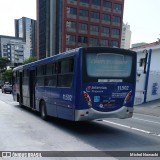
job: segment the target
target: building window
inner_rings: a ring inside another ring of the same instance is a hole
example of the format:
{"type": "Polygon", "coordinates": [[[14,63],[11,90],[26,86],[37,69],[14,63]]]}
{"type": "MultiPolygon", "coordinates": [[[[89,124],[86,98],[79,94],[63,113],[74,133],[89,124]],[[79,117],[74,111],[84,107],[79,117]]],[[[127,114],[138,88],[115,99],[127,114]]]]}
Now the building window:
{"type": "Polygon", "coordinates": [[[119,42],[117,41],[111,41],[110,44],[111,47],[118,47],[119,46],[119,42]]]}
{"type": "Polygon", "coordinates": [[[100,14],[97,12],[91,12],[91,18],[94,19],[100,19],[100,14]]]}
{"type": "Polygon", "coordinates": [[[108,1],[106,1],[104,0],[103,3],[103,7],[105,7],[109,9],[111,9],[112,5],[112,3],[108,1]]]}
{"type": "Polygon", "coordinates": [[[118,29],[112,29],[112,34],[111,34],[113,38],[119,38],[120,32],[120,30],[118,29]]]}
{"type": "Polygon", "coordinates": [[[71,28],[76,29],[76,22],[71,21],[67,21],[66,24],[66,25],[67,28],[71,28]]]}
{"type": "Polygon", "coordinates": [[[100,46],[108,46],[108,40],[103,40],[103,38],[100,42],[100,46]]]}
{"type": "Polygon", "coordinates": [[[90,38],[89,43],[90,46],[98,46],[98,39],[94,38],[90,38]]]}
{"type": "Polygon", "coordinates": [[[77,15],[77,9],[75,8],[70,8],[72,7],[68,8],[67,9],[67,13],[74,15],[77,15]]]}
{"type": "Polygon", "coordinates": [[[114,23],[119,23],[120,25],[121,21],[121,18],[118,16],[113,16],[112,21],[114,23]]]}
{"type": "Polygon", "coordinates": [[[87,10],[80,10],[79,13],[80,16],[83,17],[88,17],[89,13],[87,10]]]}
{"type": "Polygon", "coordinates": [[[80,0],[81,3],[89,3],[89,0],[80,0]]]}
{"type": "Polygon", "coordinates": [[[88,38],[83,36],[78,36],[78,43],[88,43],[88,38]]]}
{"type": "Polygon", "coordinates": [[[76,42],[76,36],[70,35],[66,35],[66,41],[71,42],[76,42]]]}
{"type": "Polygon", "coordinates": [[[93,32],[99,32],[99,27],[94,25],[90,25],[90,31],[93,32]]]}
{"type": "Polygon", "coordinates": [[[107,27],[101,27],[101,32],[105,34],[109,34],[110,33],[110,29],[107,27]]]}
{"type": "Polygon", "coordinates": [[[88,24],[83,23],[79,23],[79,30],[83,30],[88,31],[88,24]]]}
{"type": "Polygon", "coordinates": [[[114,10],[118,12],[121,12],[122,10],[122,5],[120,4],[116,4],[115,2],[114,6],[114,10]]]}
{"type": "Polygon", "coordinates": [[[94,5],[100,6],[101,5],[101,1],[99,0],[91,0],[91,4],[94,5]]]}
{"type": "Polygon", "coordinates": [[[110,22],[111,17],[109,16],[111,15],[106,14],[102,14],[102,19],[103,21],[110,22]]]}

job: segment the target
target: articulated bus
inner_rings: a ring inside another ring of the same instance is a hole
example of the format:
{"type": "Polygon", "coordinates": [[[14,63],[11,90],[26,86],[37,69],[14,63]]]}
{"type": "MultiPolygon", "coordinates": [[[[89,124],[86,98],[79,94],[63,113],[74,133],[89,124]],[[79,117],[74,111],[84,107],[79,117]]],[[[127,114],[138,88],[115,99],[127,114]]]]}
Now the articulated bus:
{"type": "Polygon", "coordinates": [[[74,49],[60,54],[17,67],[13,69],[13,97],[15,101],[19,102],[20,105],[26,106],[36,111],[40,112],[42,119],[45,119],[49,116],[60,118],[73,121],[85,121],[110,117],[117,118],[128,118],[132,117],[135,92],[136,78],[136,61],[137,57],[136,52],[117,48],[97,47],[82,47],[80,48],[74,49]]]}

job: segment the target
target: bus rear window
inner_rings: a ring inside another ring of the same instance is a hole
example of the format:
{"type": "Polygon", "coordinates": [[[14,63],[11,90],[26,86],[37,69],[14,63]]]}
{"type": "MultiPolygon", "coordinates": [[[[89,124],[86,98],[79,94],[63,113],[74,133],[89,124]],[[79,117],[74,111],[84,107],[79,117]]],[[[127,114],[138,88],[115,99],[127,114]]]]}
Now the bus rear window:
{"type": "Polygon", "coordinates": [[[122,54],[110,53],[100,53],[96,54],[92,53],[87,53],[86,56],[86,65],[87,75],[90,77],[104,77],[113,78],[117,78],[122,77],[120,78],[125,78],[129,77],[131,73],[132,63],[132,56],[122,54]]]}

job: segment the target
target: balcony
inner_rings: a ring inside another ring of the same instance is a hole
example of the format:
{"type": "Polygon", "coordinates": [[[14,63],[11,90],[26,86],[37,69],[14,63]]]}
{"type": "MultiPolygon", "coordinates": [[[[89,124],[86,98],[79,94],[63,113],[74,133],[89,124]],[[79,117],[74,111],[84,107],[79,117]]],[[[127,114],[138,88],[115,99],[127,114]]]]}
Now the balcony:
{"type": "Polygon", "coordinates": [[[102,20],[102,23],[108,25],[110,25],[110,21],[108,21],[102,20]]]}
{"type": "Polygon", "coordinates": [[[91,8],[94,9],[100,10],[100,6],[96,5],[91,5],[91,8]]]}
{"type": "Polygon", "coordinates": [[[114,8],[113,13],[121,14],[122,13],[121,10],[115,9],[114,8]]]}
{"type": "Polygon", "coordinates": [[[76,31],[76,29],[74,28],[68,28],[67,26],[67,32],[70,32],[75,33],[76,31]]]}
{"type": "Polygon", "coordinates": [[[98,36],[99,32],[90,31],[90,35],[93,35],[98,36]]]}
{"type": "Polygon", "coordinates": [[[86,30],[79,30],[79,33],[83,34],[87,34],[89,32],[86,30]]]}
{"type": "Polygon", "coordinates": [[[112,25],[115,26],[120,26],[120,23],[114,22],[112,22],[112,25]]]}
{"type": "Polygon", "coordinates": [[[117,35],[111,35],[112,38],[117,38],[117,39],[121,36],[117,35]]]}
{"type": "Polygon", "coordinates": [[[111,12],[111,8],[103,7],[103,11],[111,12]]]}
{"type": "Polygon", "coordinates": [[[89,7],[89,4],[87,3],[80,2],[80,6],[85,7],[89,7]]]}
{"type": "Polygon", "coordinates": [[[109,37],[109,34],[107,33],[101,33],[101,36],[104,37],[109,37]]]}
{"type": "Polygon", "coordinates": [[[80,21],[81,20],[88,21],[88,17],[79,16],[80,21]]]}
{"type": "Polygon", "coordinates": [[[99,19],[91,18],[91,22],[95,22],[99,23],[101,21],[99,19]]]}
{"type": "Polygon", "coordinates": [[[67,18],[76,19],[77,17],[77,15],[71,14],[67,14],[67,18]]]}
{"type": "Polygon", "coordinates": [[[77,42],[70,41],[66,41],[66,45],[70,45],[74,46],[76,43],[77,42]]]}
{"type": "Polygon", "coordinates": [[[68,4],[77,5],[77,1],[71,0],[67,0],[67,2],[68,4]]]}

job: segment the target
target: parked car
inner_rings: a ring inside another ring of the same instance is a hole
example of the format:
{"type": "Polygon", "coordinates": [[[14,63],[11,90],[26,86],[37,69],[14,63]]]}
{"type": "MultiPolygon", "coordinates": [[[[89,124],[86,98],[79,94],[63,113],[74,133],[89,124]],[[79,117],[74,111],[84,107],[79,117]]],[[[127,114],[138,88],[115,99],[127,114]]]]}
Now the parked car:
{"type": "Polygon", "coordinates": [[[8,93],[6,92],[11,93],[12,93],[12,85],[8,84],[4,84],[6,85],[3,85],[2,89],[2,93],[8,93]]]}

